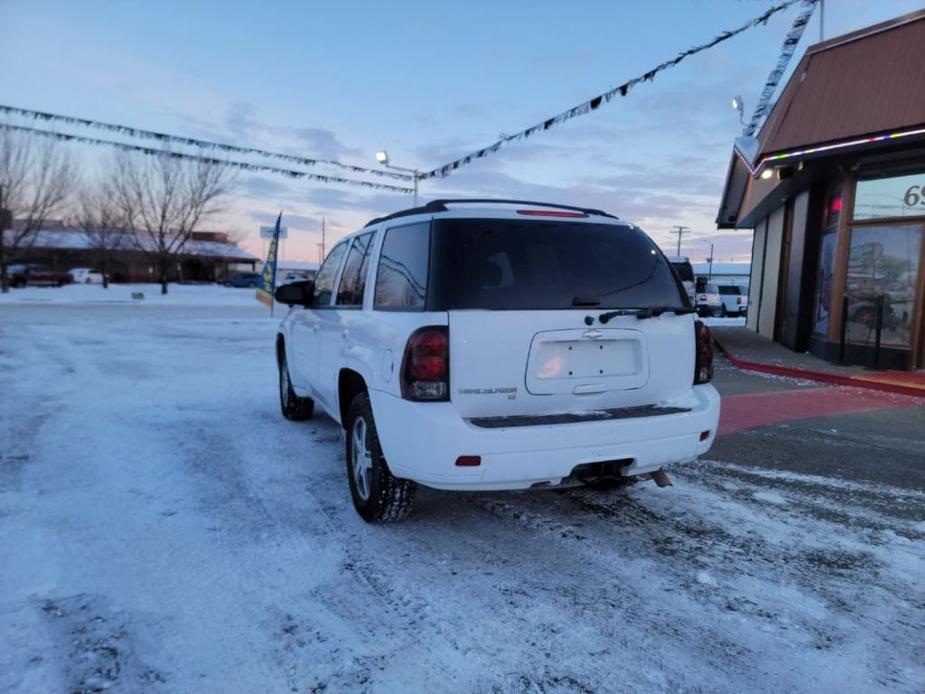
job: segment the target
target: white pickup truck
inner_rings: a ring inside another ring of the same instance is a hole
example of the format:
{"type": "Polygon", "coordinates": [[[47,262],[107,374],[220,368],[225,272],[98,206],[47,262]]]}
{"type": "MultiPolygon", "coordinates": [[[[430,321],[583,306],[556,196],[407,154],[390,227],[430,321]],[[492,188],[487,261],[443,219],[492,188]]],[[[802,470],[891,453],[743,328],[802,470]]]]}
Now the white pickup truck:
{"type": "Polygon", "coordinates": [[[696,320],[682,283],[654,242],[636,226],[596,210],[521,201],[444,200],[377,219],[338,242],[313,280],[278,287],[276,300],[291,306],[276,335],[282,415],[293,420],[309,418],[318,407],[344,428],[347,476],[354,506],[370,522],[397,520],[410,514],[417,484],[448,490],[502,490],[652,478],[659,484],[667,483],[664,466],[693,460],[712,445],[719,417],[720,397],[712,385],[712,351],[709,330],[696,320]]]}

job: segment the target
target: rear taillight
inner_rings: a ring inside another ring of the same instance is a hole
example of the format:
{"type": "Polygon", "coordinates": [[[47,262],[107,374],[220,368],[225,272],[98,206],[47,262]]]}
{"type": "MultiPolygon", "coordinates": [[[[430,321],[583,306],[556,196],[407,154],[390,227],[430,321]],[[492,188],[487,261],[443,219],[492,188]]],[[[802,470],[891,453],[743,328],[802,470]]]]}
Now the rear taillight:
{"type": "Polygon", "coordinates": [[[713,377],[713,357],[712,336],[708,327],[702,321],[695,321],[696,351],[694,381],[694,385],[707,383],[711,381],[713,377]]]}
{"type": "Polygon", "coordinates": [[[404,355],[401,372],[401,389],[403,398],[411,400],[439,401],[448,399],[449,359],[448,329],[444,326],[420,328],[409,338],[404,355]]]}

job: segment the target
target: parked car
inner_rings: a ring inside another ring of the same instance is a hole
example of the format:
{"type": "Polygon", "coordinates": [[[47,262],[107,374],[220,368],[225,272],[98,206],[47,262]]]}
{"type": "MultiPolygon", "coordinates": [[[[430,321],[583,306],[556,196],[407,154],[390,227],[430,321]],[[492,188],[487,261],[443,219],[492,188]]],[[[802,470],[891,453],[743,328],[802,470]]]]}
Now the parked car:
{"type": "Polygon", "coordinates": [[[696,307],[699,315],[704,316],[726,316],[726,310],[718,286],[713,283],[707,283],[699,286],[696,295],[696,307]]]}
{"type": "Polygon", "coordinates": [[[276,281],[277,286],[284,284],[311,279],[311,277],[308,273],[294,271],[290,271],[277,276],[276,281]]]}
{"type": "Polygon", "coordinates": [[[627,482],[650,478],[667,485],[665,466],[691,461],[708,450],[715,435],[721,399],[712,385],[712,351],[709,330],[695,318],[669,262],[642,229],[603,212],[532,202],[438,201],[375,220],[337,243],[313,280],[284,285],[275,291],[277,301],[291,306],[276,335],[281,411],[288,420],[309,419],[318,408],[344,427],[347,476],[354,507],[367,522],[399,520],[411,513],[417,484],[448,490],[500,490],[627,482]]]}
{"type": "Polygon", "coordinates": [[[8,269],[10,286],[19,288],[29,286],[53,286],[60,287],[71,282],[70,273],[54,270],[43,264],[21,264],[19,265],[11,265],[8,269]]]}
{"type": "Polygon", "coordinates": [[[255,288],[259,286],[260,278],[261,277],[260,273],[252,272],[254,273],[240,273],[229,278],[225,283],[226,286],[240,288],[255,288]]]}
{"type": "Polygon", "coordinates": [[[681,281],[686,292],[691,305],[695,305],[695,278],[693,268],[688,257],[682,256],[668,256],[669,262],[681,281]]]}
{"type": "Polygon", "coordinates": [[[72,283],[83,284],[103,284],[103,275],[101,272],[88,268],[72,268],[69,272],[72,283]]]}
{"type": "Polygon", "coordinates": [[[740,316],[747,314],[747,296],[743,296],[739,286],[731,285],[720,285],[718,288],[723,307],[721,315],[740,316]]]}

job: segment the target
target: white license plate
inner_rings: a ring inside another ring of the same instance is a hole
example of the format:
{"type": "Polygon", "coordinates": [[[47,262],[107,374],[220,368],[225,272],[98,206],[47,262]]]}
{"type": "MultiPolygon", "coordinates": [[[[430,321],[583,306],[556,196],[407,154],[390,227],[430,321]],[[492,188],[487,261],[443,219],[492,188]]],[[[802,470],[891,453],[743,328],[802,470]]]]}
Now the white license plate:
{"type": "Polygon", "coordinates": [[[536,345],[533,357],[534,377],[539,380],[562,379],[590,379],[632,375],[639,372],[639,343],[635,340],[583,340],[579,341],[549,341],[536,345]]]}

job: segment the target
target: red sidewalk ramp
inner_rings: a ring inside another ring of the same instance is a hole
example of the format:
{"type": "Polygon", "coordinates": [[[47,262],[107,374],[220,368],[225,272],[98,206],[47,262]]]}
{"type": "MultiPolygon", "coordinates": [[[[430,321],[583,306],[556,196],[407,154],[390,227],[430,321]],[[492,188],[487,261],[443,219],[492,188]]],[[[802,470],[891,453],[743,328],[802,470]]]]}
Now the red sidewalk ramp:
{"type": "Polygon", "coordinates": [[[828,416],[921,406],[922,401],[914,397],[855,387],[821,387],[817,388],[804,388],[796,390],[723,396],[718,435],[723,436],[740,431],[778,423],[828,416]]]}

